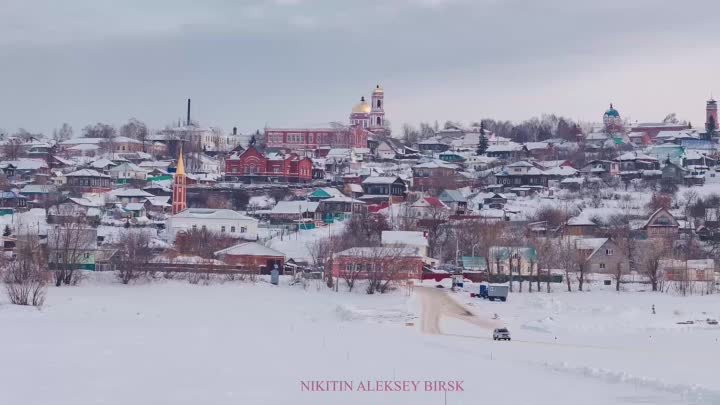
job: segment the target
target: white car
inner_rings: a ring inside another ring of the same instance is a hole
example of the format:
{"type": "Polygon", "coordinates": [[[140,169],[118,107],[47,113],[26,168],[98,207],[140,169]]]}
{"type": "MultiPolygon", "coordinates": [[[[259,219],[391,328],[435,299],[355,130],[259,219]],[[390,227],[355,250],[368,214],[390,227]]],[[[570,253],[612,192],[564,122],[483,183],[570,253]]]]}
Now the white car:
{"type": "Polygon", "coordinates": [[[506,340],[510,341],[511,339],[508,329],[504,328],[499,328],[494,330],[493,335],[493,340],[506,340]]]}

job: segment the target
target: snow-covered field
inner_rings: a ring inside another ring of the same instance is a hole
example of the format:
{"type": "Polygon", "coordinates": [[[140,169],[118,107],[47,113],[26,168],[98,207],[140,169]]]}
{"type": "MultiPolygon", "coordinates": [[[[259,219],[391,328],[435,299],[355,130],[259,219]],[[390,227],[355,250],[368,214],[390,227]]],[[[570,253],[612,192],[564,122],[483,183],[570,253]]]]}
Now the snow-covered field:
{"type": "Polygon", "coordinates": [[[335,292],[313,285],[307,289],[283,283],[277,287],[264,282],[229,282],[205,286],[165,280],[128,286],[93,279],[78,287],[51,288],[44,309],[17,307],[0,301],[0,402],[10,404],[313,404],[470,404],[487,402],[509,404],[720,404],[720,379],[717,374],[720,355],[720,327],[703,324],[680,325],[676,322],[720,317],[720,296],[678,297],[656,293],[566,292],[513,294],[507,303],[472,300],[467,292],[446,293],[486,322],[495,312],[512,333],[513,342],[494,342],[481,322],[469,323],[457,318],[441,318],[439,335],[422,334],[420,287],[381,295],[335,292]],[[385,380],[462,380],[462,392],[312,392],[301,392],[302,380],[342,380],[354,382],[385,380]]]}

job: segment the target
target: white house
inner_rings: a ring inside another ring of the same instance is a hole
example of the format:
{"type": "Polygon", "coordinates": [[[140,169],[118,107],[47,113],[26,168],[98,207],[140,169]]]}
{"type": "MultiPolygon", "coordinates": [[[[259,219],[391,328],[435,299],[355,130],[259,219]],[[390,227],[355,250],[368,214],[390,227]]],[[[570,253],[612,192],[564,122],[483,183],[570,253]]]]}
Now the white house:
{"type": "Polygon", "coordinates": [[[111,168],[108,170],[108,174],[114,179],[125,180],[131,180],[135,179],[140,180],[145,180],[147,177],[148,171],[131,162],[124,162],[119,165],[111,168]]]}
{"type": "Polygon", "coordinates": [[[189,208],[171,217],[166,221],[167,231],[167,240],[174,241],[178,232],[189,231],[193,229],[202,230],[206,230],[231,237],[253,240],[257,240],[258,220],[241,214],[233,210],[225,209],[189,208]]]}

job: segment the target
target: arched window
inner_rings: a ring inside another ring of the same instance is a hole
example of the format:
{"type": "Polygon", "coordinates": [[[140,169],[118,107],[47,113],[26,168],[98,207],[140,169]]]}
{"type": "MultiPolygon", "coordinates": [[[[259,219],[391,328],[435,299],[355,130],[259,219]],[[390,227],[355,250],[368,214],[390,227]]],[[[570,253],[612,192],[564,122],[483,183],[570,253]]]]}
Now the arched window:
{"type": "Polygon", "coordinates": [[[382,106],[382,101],[378,99],[377,102],[377,108],[381,108],[382,106]]]}
{"type": "Polygon", "coordinates": [[[377,125],[380,126],[381,124],[381,117],[377,117],[377,125]]]}

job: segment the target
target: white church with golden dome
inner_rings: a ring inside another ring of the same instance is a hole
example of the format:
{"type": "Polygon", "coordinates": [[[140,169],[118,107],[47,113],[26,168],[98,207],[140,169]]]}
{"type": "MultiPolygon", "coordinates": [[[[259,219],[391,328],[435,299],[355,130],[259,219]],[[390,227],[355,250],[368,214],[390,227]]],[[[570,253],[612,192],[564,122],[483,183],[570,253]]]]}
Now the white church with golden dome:
{"type": "Polygon", "coordinates": [[[366,101],[365,97],[361,97],[360,103],[356,104],[352,109],[350,116],[350,125],[356,127],[361,128],[378,135],[384,135],[388,133],[385,120],[384,103],[384,89],[378,84],[372,94],[370,104],[366,101]]]}

